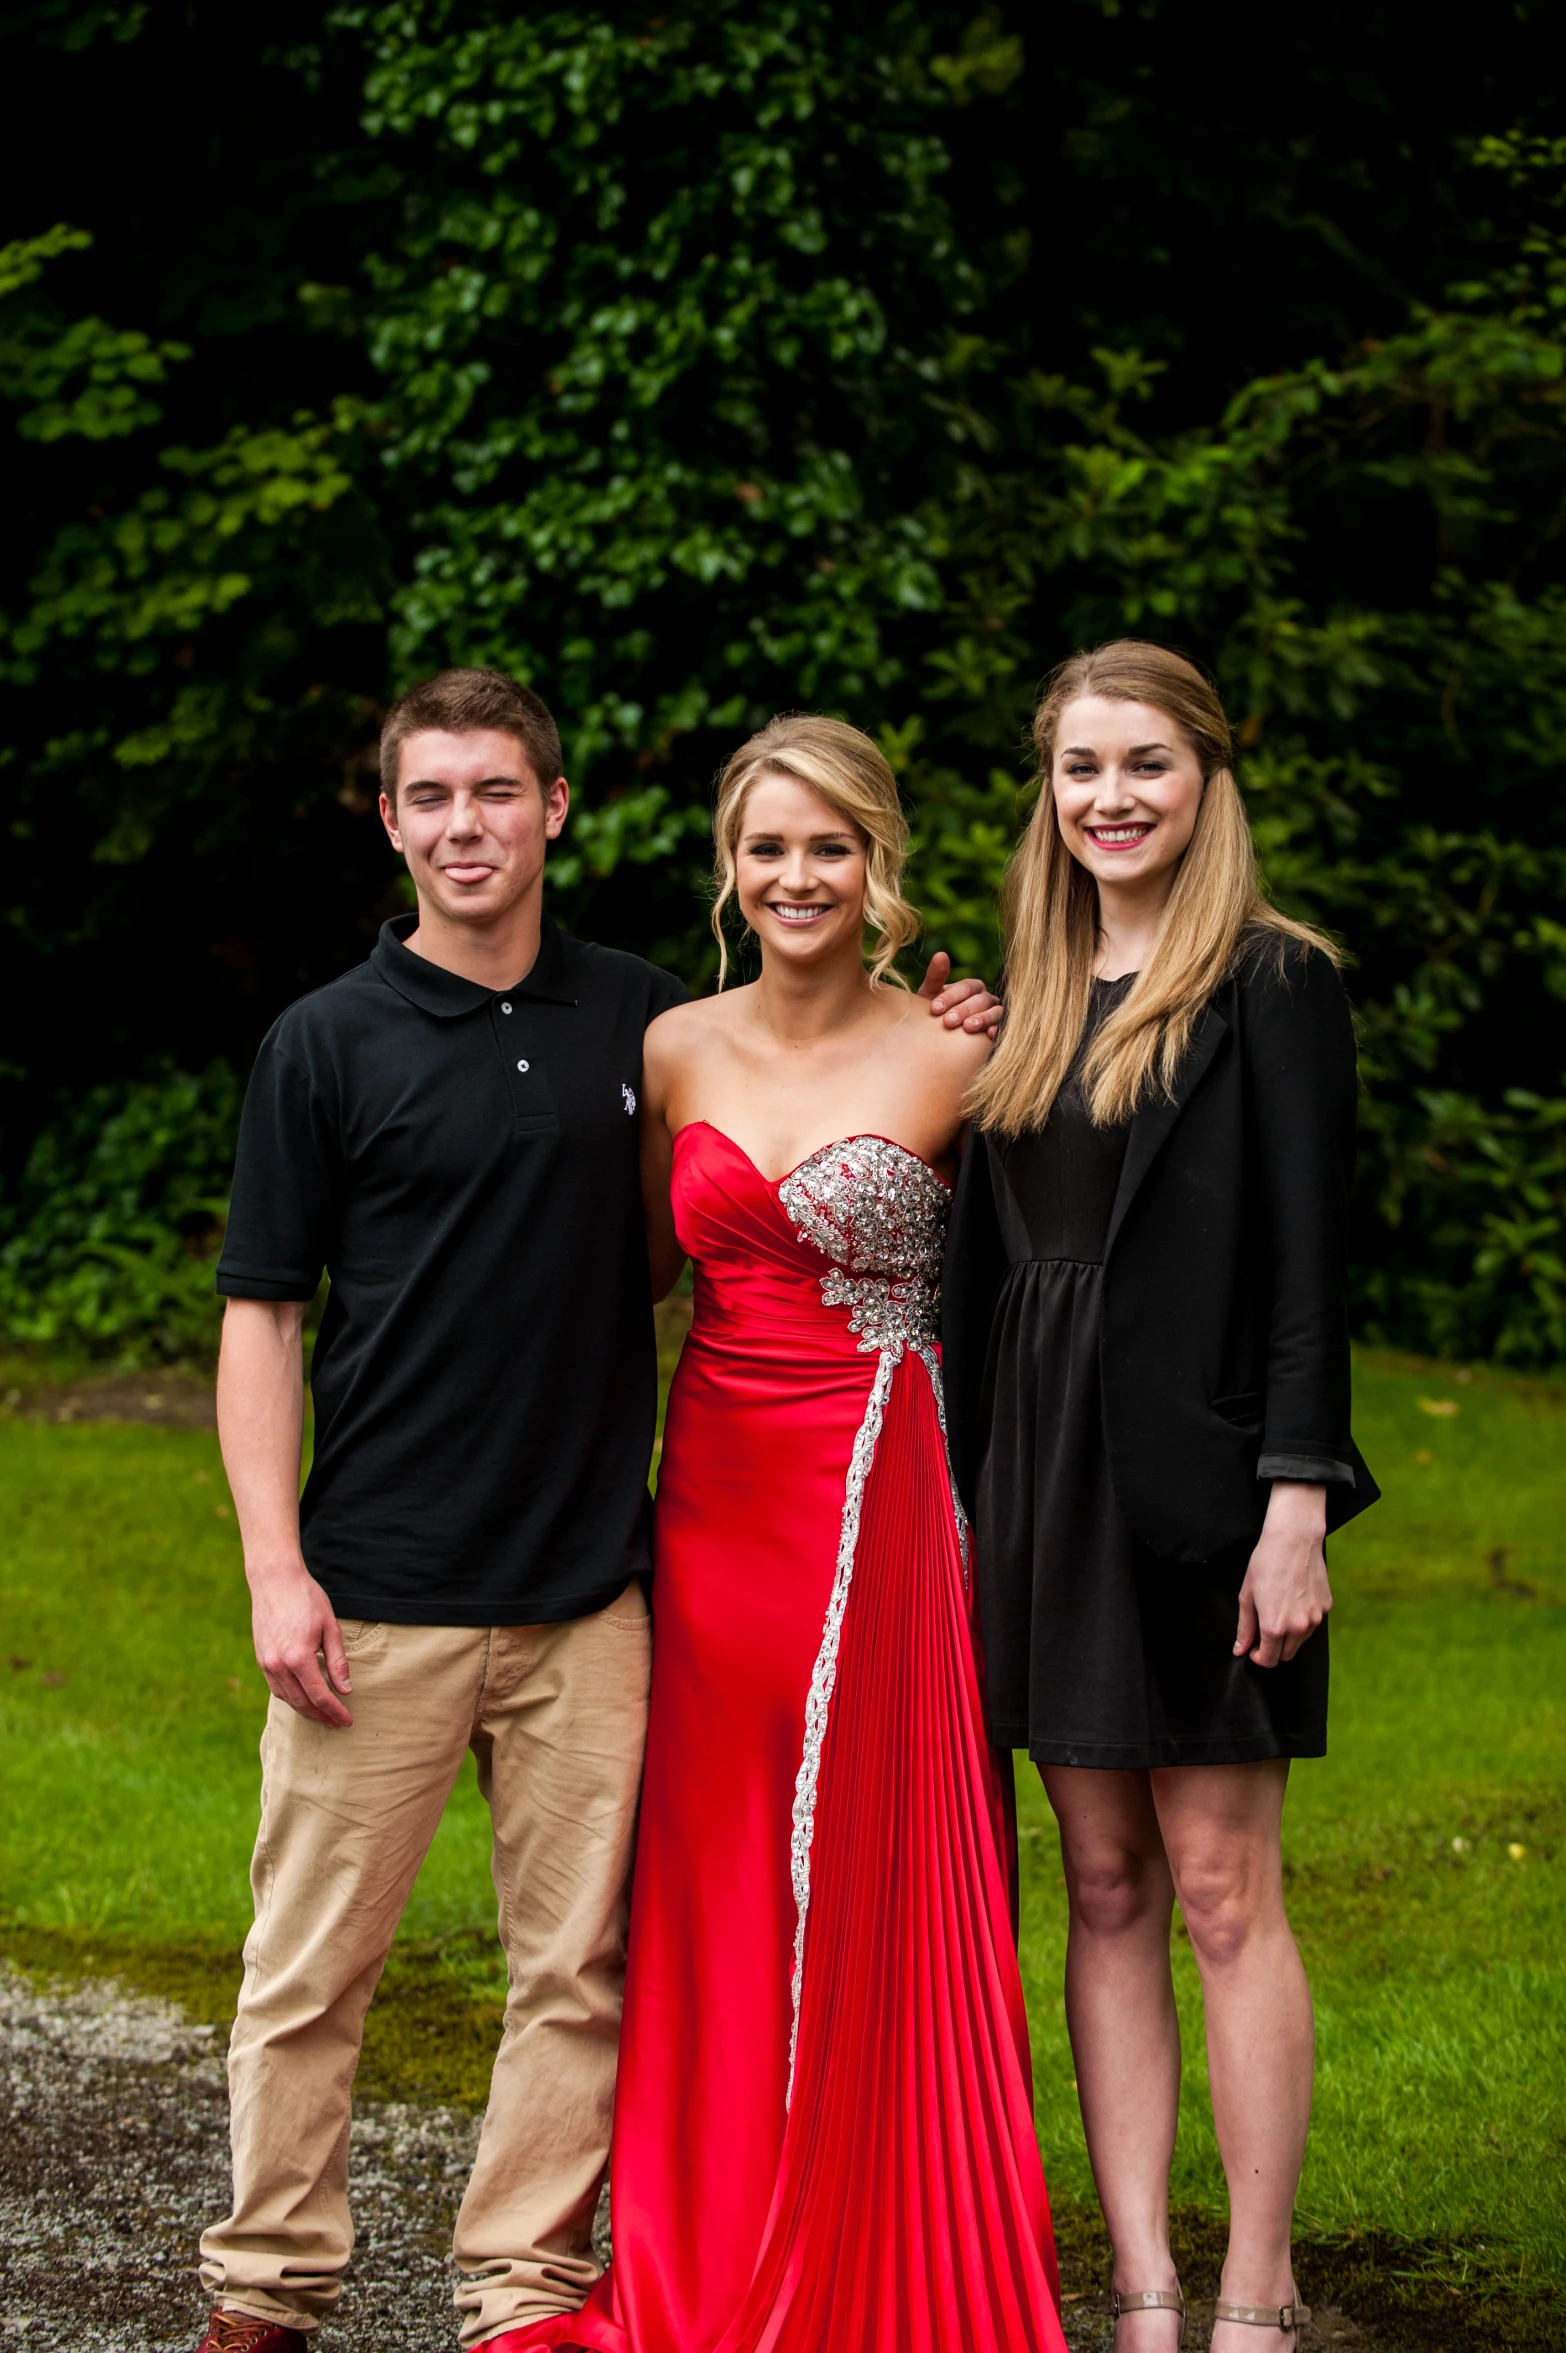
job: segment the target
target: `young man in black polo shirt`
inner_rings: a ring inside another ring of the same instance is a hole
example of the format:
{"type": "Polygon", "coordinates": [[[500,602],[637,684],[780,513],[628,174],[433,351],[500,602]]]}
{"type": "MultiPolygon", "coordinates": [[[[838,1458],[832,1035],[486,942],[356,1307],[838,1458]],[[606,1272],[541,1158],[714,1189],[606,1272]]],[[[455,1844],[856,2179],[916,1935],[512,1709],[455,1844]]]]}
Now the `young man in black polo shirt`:
{"type": "MultiPolygon", "coordinates": [[[[388,923],[369,962],[289,1009],[264,1041],[249,1088],[218,1288],[228,1299],[217,1397],[224,1456],[242,1530],[258,1656],[273,1694],[263,1745],[262,1816],[253,1869],[256,1912],[230,2054],[235,2210],[202,2239],[211,2353],[294,2353],[334,2305],[353,2242],[346,2190],[350,2096],[365,2014],[411,1887],[469,1746],[489,1805],[510,1993],[488,2110],[455,2237],[463,2343],[487,2341],[581,2303],[597,2272],[589,2235],[607,2153],[650,1660],[646,1475],[655,1418],[655,1356],[638,1174],[636,1105],[646,1024],[689,992],[641,959],[569,940],[541,915],[544,857],[569,805],[557,730],[538,696],[495,673],[457,670],[419,686],[391,712],[382,739],[382,817],[416,884],[418,914],[388,923]],[[301,1504],[302,1322],[324,1267],[332,1287],[313,1358],[315,1453],[301,1504]]],[[[971,982],[934,996],[933,1012],[976,1026],[994,1006],[971,982]]]]}

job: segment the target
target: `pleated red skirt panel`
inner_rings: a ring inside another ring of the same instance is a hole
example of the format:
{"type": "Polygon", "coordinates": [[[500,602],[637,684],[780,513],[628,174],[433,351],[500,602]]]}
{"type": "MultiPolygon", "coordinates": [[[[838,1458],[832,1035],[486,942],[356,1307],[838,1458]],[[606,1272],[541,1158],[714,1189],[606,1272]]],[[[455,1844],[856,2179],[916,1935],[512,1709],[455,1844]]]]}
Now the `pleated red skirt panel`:
{"type": "Polygon", "coordinates": [[[1001,1791],[985,1738],[964,1572],[929,1354],[864,1348],[843,1309],[823,1302],[824,1260],[737,1146],[706,1126],[683,1130],[676,1156],[676,1217],[697,1268],[697,1312],[671,1397],[656,1515],[654,1675],[611,2168],[614,2261],[581,2315],[544,2325],[531,2342],[638,2353],[1063,2353],[1048,2205],[1033,2125],[1026,2023],[1011,1927],[1001,1791]],[[808,1707],[820,1731],[813,1796],[802,1773],[808,1707]],[[804,1912],[796,2021],[794,1954],[804,1912]]]}

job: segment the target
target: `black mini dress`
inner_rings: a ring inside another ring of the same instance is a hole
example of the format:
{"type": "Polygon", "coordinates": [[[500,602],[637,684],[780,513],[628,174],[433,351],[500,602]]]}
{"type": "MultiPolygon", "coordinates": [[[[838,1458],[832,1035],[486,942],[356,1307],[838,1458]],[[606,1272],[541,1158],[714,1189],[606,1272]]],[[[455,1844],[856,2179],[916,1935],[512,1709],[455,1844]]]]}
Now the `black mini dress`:
{"type": "MultiPolygon", "coordinates": [[[[1104,1249],[1129,1130],[1092,1125],[1074,1068],[1044,1127],[1011,1140],[985,1138],[996,1209],[1009,1264],[991,1330],[984,1385],[989,1428],[976,1482],[976,1572],[992,1733],[998,1746],[1025,1748],[1037,1763],[1132,1768],[1322,1755],[1326,1744],[1328,1642],[1324,1624],[1288,1663],[1266,1670],[1234,1656],[1238,1595],[1252,1548],[1248,1541],[1195,1566],[1161,1560],[1136,1539],[1117,1505],[1102,1425],[1099,1350],[1104,1249]]],[[[1131,984],[1096,981],[1085,1043],[1131,984]]]]}

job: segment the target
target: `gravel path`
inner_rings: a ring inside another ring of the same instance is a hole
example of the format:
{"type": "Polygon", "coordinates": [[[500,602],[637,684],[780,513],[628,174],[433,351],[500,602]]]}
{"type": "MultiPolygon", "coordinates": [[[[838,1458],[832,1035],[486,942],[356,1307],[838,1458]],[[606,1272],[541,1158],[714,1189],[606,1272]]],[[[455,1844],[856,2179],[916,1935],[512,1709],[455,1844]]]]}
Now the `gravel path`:
{"type": "MultiPolygon", "coordinates": [[[[77,2353],[191,2353],[207,2312],[194,2272],[195,2245],[203,2224],[226,2209],[228,2189],[226,2090],[216,2030],[188,2026],[174,2007],[102,1984],[51,1992],[10,1973],[0,1975],[0,2311],[5,2345],[77,2353]]],[[[356,2115],[351,2176],[358,2243],[340,2320],[330,2331],[331,2353],[454,2353],[448,2248],[451,2226],[476,2143],[477,2119],[455,2111],[365,2104],[356,2115]]]]}
{"type": "MultiPolygon", "coordinates": [[[[229,2201],[226,2087],[218,2030],[189,2025],[175,2006],[99,1982],[62,1989],[37,1985],[0,1965],[0,2353],[193,2353],[207,2312],[194,2270],[198,2233],[229,2201]]],[[[477,2118],[456,2110],[363,2102],[355,2111],[350,2190],[359,2239],[340,2311],[322,2339],[322,2353],[456,2353],[449,2250],[451,2228],[477,2140],[477,2118]]],[[[1087,2298],[1066,2307],[1066,2332],[1075,2353],[1102,2353],[1112,2332],[1087,2298]]],[[[1322,2312],[1301,2353],[1370,2344],[1342,2315],[1322,2312]]],[[[1207,2341],[1199,2306],[1189,2352],[1207,2341]]]]}

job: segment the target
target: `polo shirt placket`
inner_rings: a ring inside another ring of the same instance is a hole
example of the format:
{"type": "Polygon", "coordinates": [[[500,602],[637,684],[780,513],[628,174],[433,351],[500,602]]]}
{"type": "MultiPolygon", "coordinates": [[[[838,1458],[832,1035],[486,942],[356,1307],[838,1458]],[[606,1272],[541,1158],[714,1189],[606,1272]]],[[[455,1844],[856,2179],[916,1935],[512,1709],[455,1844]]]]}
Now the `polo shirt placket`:
{"type": "Polygon", "coordinates": [[[517,1134],[553,1129],[559,1125],[558,1107],[549,1075],[546,1038],[528,1016],[532,1004],[576,1004],[576,1000],[545,989],[531,992],[524,984],[492,1002],[492,1018],[499,1056],[506,1072],[517,1134]]]}

